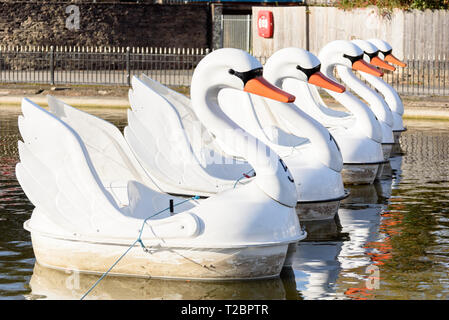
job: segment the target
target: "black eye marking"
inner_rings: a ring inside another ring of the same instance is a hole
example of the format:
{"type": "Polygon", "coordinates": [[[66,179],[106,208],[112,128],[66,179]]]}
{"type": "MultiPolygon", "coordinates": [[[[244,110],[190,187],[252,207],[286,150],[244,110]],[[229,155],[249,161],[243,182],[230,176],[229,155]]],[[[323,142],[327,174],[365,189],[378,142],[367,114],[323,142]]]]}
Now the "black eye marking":
{"type": "Polygon", "coordinates": [[[245,85],[249,80],[259,77],[263,75],[263,68],[256,68],[245,72],[239,72],[232,69],[229,69],[229,73],[238,77],[242,80],[245,85]]]}
{"type": "Polygon", "coordinates": [[[363,54],[362,54],[358,56],[350,56],[345,54],[342,56],[350,60],[352,63],[353,64],[357,61],[363,59],[363,54]]]}
{"type": "Polygon", "coordinates": [[[386,56],[392,53],[392,49],[391,49],[387,51],[381,51],[384,55],[385,56],[386,56]]]}
{"type": "MultiPolygon", "coordinates": [[[[288,168],[285,164],[282,159],[279,159],[279,161],[281,164],[285,172],[287,172],[288,168]]],[[[294,179],[289,175],[287,175],[288,179],[290,182],[294,183],[294,179]]]]}
{"type": "Polygon", "coordinates": [[[303,68],[299,65],[296,66],[297,69],[301,71],[306,75],[308,79],[314,74],[320,71],[321,67],[321,64],[320,64],[315,67],[311,68],[303,68]]]}
{"type": "Polygon", "coordinates": [[[377,50],[376,52],[371,53],[367,53],[366,51],[364,52],[370,59],[371,60],[376,57],[377,57],[380,51],[381,50],[377,50]]]}

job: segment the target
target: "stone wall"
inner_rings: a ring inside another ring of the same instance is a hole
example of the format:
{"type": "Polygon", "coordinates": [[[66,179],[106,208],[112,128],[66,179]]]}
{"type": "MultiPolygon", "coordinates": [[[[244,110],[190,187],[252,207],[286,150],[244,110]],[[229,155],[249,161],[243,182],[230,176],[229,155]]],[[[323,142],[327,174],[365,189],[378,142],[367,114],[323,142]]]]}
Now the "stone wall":
{"type": "Polygon", "coordinates": [[[42,3],[38,2],[22,3],[16,3],[0,2],[0,45],[34,45],[101,46],[130,46],[203,48],[210,47],[212,39],[210,32],[211,16],[208,4],[182,5],[171,5],[116,3],[42,3]],[[70,10],[69,5],[76,5],[79,9],[79,24],[76,20],[76,10],[70,10]]]}

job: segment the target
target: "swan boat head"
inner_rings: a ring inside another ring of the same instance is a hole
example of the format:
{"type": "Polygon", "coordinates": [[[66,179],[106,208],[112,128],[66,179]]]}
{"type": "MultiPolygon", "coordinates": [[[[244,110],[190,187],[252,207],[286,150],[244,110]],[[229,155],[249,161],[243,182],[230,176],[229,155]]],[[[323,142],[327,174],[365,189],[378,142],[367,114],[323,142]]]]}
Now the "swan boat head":
{"type": "MultiPolygon", "coordinates": [[[[389,157],[389,152],[387,149],[392,148],[386,145],[394,142],[393,130],[394,121],[394,117],[384,97],[381,93],[377,92],[361,80],[352,72],[347,68],[337,66],[337,72],[345,83],[350,84],[354,90],[354,92],[366,102],[372,110],[381,124],[382,132],[382,142],[384,145],[384,155],[387,160],[389,157]]],[[[364,52],[363,57],[365,62],[380,68],[391,71],[395,71],[395,67],[394,67],[378,57],[379,49],[371,43],[364,40],[352,40],[351,42],[358,46],[364,52]]],[[[378,88],[375,83],[383,82],[382,79],[366,72],[361,72],[361,77],[371,84],[374,88],[378,88]]]]}
{"type": "Polygon", "coordinates": [[[397,69],[396,68],[379,57],[381,53],[379,49],[374,44],[370,42],[365,40],[358,39],[356,40],[352,40],[353,44],[354,43],[364,51],[364,60],[369,63],[377,67],[387,70],[391,71],[395,71],[397,69]]]}
{"type": "MultiPolygon", "coordinates": [[[[386,101],[393,112],[394,120],[393,130],[399,132],[405,130],[403,123],[402,115],[404,114],[404,107],[401,99],[398,93],[392,86],[385,82],[378,79],[371,79],[371,84],[376,87],[376,89],[384,95],[386,101]]],[[[406,67],[408,65],[395,57],[392,53],[393,50],[390,44],[383,40],[379,39],[370,39],[366,41],[373,45],[379,50],[378,57],[386,62],[402,67],[406,67]]]]}
{"type": "MultiPolygon", "coordinates": [[[[353,89],[364,89],[363,83],[356,78],[351,70],[359,71],[375,77],[382,77],[384,73],[374,66],[364,60],[364,51],[353,42],[345,40],[335,40],[325,45],[317,55],[322,63],[322,72],[328,77],[334,80],[334,68],[336,68],[339,76],[345,82],[347,86],[353,89]]],[[[348,109],[352,113],[356,120],[354,128],[359,132],[376,142],[381,143],[383,135],[381,126],[373,111],[367,105],[354,95],[347,91],[341,94],[327,90],[327,92],[348,109]]]]}
{"type": "Polygon", "coordinates": [[[380,39],[370,39],[366,41],[377,47],[379,51],[379,57],[385,61],[401,67],[405,67],[408,65],[407,64],[397,58],[392,54],[393,50],[393,49],[389,43],[384,40],[380,39]]]}
{"type": "Polygon", "coordinates": [[[339,65],[355,70],[360,71],[379,77],[380,77],[384,74],[380,70],[366,62],[363,57],[364,53],[362,49],[350,41],[342,40],[336,40],[329,43],[321,49],[318,56],[322,64],[322,70],[324,71],[325,75],[334,80],[333,75],[333,70],[334,66],[339,65]]]}
{"type": "Polygon", "coordinates": [[[192,77],[191,90],[192,106],[199,119],[213,135],[225,143],[232,145],[237,154],[248,161],[256,171],[257,175],[254,182],[264,193],[279,203],[293,208],[297,201],[297,193],[293,178],[286,165],[273,150],[255,137],[247,133],[224,113],[219,104],[218,97],[220,90],[230,88],[243,91],[286,103],[294,102],[295,97],[270,84],[263,76],[263,69],[261,63],[255,58],[246,52],[238,49],[224,48],[212,52],[202,59],[197,66],[192,77]]]}
{"type": "Polygon", "coordinates": [[[315,55],[303,49],[290,47],[292,48],[286,48],[276,51],[266,62],[264,70],[264,75],[268,81],[269,81],[280,87],[285,79],[290,78],[299,80],[305,82],[340,93],[345,92],[345,87],[330,79],[320,72],[321,68],[321,62],[315,55]]]}
{"type": "MultiPolygon", "coordinates": [[[[341,93],[345,92],[345,87],[327,77],[320,71],[321,67],[321,62],[315,55],[303,49],[290,47],[276,51],[266,62],[264,68],[264,75],[267,80],[279,87],[283,87],[285,81],[292,80],[310,84],[330,90],[334,92],[341,93]]],[[[308,132],[308,137],[316,147],[316,151],[319,160],[330,168],[336,171],[341,171],[343,160],[338,146],[333,137],[326,128],[313,118],[305,113],[299,108],[294,108],[305,121],[295,118],[297,125],[304,128],[308,132]]],[[[297,104],[307,103],[307,101],[297,101],[297,104]]],[[[290,118],[293,118],[293,114],[290,118]]]]}

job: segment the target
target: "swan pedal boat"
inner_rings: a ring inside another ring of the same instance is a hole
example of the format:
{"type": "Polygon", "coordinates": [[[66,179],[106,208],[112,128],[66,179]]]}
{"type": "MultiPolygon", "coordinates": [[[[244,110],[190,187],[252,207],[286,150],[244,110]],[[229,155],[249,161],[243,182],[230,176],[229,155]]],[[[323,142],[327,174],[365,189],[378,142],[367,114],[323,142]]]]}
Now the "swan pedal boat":
{"type": "MultiPolygon", "coordinates": [[[[301,228],[295,209],[297,194],[289,170],[284,167],[279,157],[263,158],[249,142],[239,153],[260,173],[250,182],[237,188],[224,191],[205,199],[186,199],[163,193],[155,181],[143,169],[118,129],[111,124],[74,108],[50,96],[49,102],[52,112],[46,111],[25,97],[22,102],[22,114],[19,118],[19,129],[24,142],[19,141],[20,162],[16,165],[16,175],[25,193],[35,206],[31,218],[23,224],[30,233],[37,262],[44,267],[88,273],[104,273],[128,250],[126,255],[115,265],[109,274],[158,278],[208,280],[252,279],[277,277],[284,266],[288,266],[290,257],[295,250],[297,242],[305,238],[307,234],[301,228]],[[166,210],[172,200],[174,204],[173,210],[166,210]],[[139,234],[142,243],[136,241],[139,234]]],[[[217,50],[210,54],[199,63],[194,73],[210,72],[206,62],[220,61],[212,72],[228,74],[225,78],[214,77],[216,89],[226,86],[254,93],[261,92],[266,95],[291,100],[295,98],[269,84],[260,77],[243,80],[227,73],[229,68],[245,72],[260,67],[260,63],[250,55],[240,50],[231,55],[217,50]]],[[[192,97],[203,101],[210,92],[204,92],[205,83],[192,87],[192,97]]],[[[214,110],[207,105],[200,115],[208,124],[218,120],[214,110]]],[[[223,122],[221,129],[227,128],[231,122],[223,122]]],[[[245,138],[234,130],[237,139],[245,138]]]]}
{"type": "MultiPolygon", "coordinates": [[[[332,136],[326,128],[292,103],[284,103],[252,94],[233,89],[223,89],[219,95],[219,102],[226,115],[245,130],[264,142],[279,154],[292,173],[299,194],[297,209],[298,215],[301,221],[333,219],[338,210],[340,201],[345,198],[348,194],[344,188],[340,171],[344,165],[339,148],[332,136]],[[239,108],[234,107],[239,104],[239,108]]],[[[301,81],[338,92],[344,92],[345,88],[329,79],[319,71],[320,62],[316,56],[305,50],[297,48],[294,53],[283,50],[269,58],[263,69],[263,76],[271,83],[280,88],[283,79],[293,77],[301,81]]],[[[223,146],[224,151],[232,154],[234,150],[228,150],[223,146]]],[[[294,103],[302,103],[297,98],[294,103]]]]}
{"type": "MultiPolygon", "coordinates": [[[[132,78],[132,89],[129,93],[131,109],[128,113],[129,126],[125,128],[125,137],[142,165],[158,181],[164,184],[163,188],[166,192],[185,195],[199,194],[205,196],[209,196],[219,191],[237,187],[251,181],[253,173],[242,180],[242,173],[251,172],[253,168],[241,160],[232,148],[223,143],[209,132],[199,120],[191,101],[186,97],[164,86],[145,75],[132,78]],[[179,167],[179,172],[194,172],[201,176],[201,180],[184,174],[184,181],[171,180],[169,171],[161,172],[160,167],[148,155],[149,145],[157,145],[156,149],[162,153],[165,159],[173,158],[173,149],[182,150],[184,157],[194,160],[188,162],[191,167],[187,170],[179,167]],[[169,139],[177,144],[177,148],[162,150],[164,146],[156,143],[164,129],[169,137],[178,131],[180,139],[169,139]],[[211,164],[203,160],[205,154],[215,154],[222,158],[221,163],[211,164]],[[201,134],[195,135],[195,126],[201,134]],[[166,120],[158,120],[162,116],[166,120]]],[[[264,104],[274,104],[275,100],[264,98],[260,96],[242,92],[243,99],[236,97],[226,100],[227,93],[239,93],[239,89],[225,88],[218,94],[218,103],[223,113],[222,117],[228,117],[239,126],[262,141],[279,154],[291,172],[296,184],[298,195],[296,210],[301,221],[310,220],[332,219],[338,210],[340,201],[349,194],[344,190],[340,172],[342,163],[340,152],[333,140],[329,141],[329,133],[325,128],[301,111],[281,102],[268,111],[264,104]],[[280,140],[286,141],[286,146],[274,143],[268,138],[267,131],[260,126],[261,117],[273,113],[287,114],[303,124],[301,137],[290,133],[287,127],[279,128],[269,123],[269,127],[280,133],[280,140]],[[257,108],[249,98],[260,97],[257,108]],[[325,186],[320,181],[327,181],[325,186]],[[320,157],[326,159],[320,162],[320,157]]]]}
{"type": "MultiPolygon", "coordinates": [[[[348,109],[349,113],[331,109],[323,101],[316,87],[294,78],[286,78],[282,84],[282,89],[302,98],[296,105],[326,127],[335,139],[340,149],[343,159],[343,168],[341,172],[344,184],[371,184],[376,178],[380,166],[385,163],[382,147],[382,128],[373,111],[364,103],[348,91],[339,93],[325,88],[324,90],[341,104],[348,109]]],[[[333,74],[335,67],[339,73],[344,70],[350,73],[352,69],[366,72],[378,77],[383,74],[375,67],[363,60],[363,50],[349,41],[337,40],[329,43],[320,50],[318,57],[321,62],[321,72],[329,79],[338,82],[333,74]]],[[[359,84],[346,83],[351,89],[359,84]]]]}
{"type": "MultiPolygon", "coordinates": [[[[393,127],[394,143],[391,153],[393,155],[401,154],[402,152],[400,146],[400,135],[407,130],[403,123],[404,105],[398,93],[394,88],[381,78],[377,78],[367,77],[367,81],[373,86],[382,94],[391,110],[393,115],[394,121],[393,127]]],[[[393,49],[389,43],[381,39],[369,39],[366,41],[378,48],[378,57],[384,61],[403,68],[407,66],[407,64],[394,56],[393,53],[393,49]]],[[[395,71],[394,68],[390,71],[395,71]]]]}

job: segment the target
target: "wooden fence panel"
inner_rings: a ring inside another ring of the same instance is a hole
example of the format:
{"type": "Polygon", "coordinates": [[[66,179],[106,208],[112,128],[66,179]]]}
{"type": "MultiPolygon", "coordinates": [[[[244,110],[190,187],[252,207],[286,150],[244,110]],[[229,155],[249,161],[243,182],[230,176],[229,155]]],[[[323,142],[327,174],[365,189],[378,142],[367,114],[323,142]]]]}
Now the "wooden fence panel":
{"type": "MultiPolygon", "coordinates": [[[[342,39],[354,39],[358,38],[365,39],[375,37],[384,39],[392,45],[395,53],[399,58],[410,59],[434,59],[440,57],[449,56],[449,11],[444,10],[406,11],[396,9],[390,14],[382,14],[374,7],[346,11],[333,7],[315,7],[311,6],[309,17],[309,48],[311,52],[317,54],[324,45],[333,40],[342,39]]],[[[270,56],[274,51],[289,46],[306,47],[306,26],[305,7],[253,7],[253,53],[259,56],[270,56]],[[257,11],[271,9],[274,17],[274,33],[273,38],[269,39],[260,38],[257,34],[257,11]]]]}
{"type": "Polygon", "coordinates": [[[253,7],[252,15],[253,15],[252,23],[253,37],[253,54],[257,56],[265,56],[269,57],[272,53],[282,48],[291,46],[296,47],[305,48],[306,44],[305,21],[305,7],[253,7]],[[261,38],[257,32],[257,18],[259,10],[266,10],[270,9],[273,13],[274,24],[273,37],[271,38],[261,38]]]}

